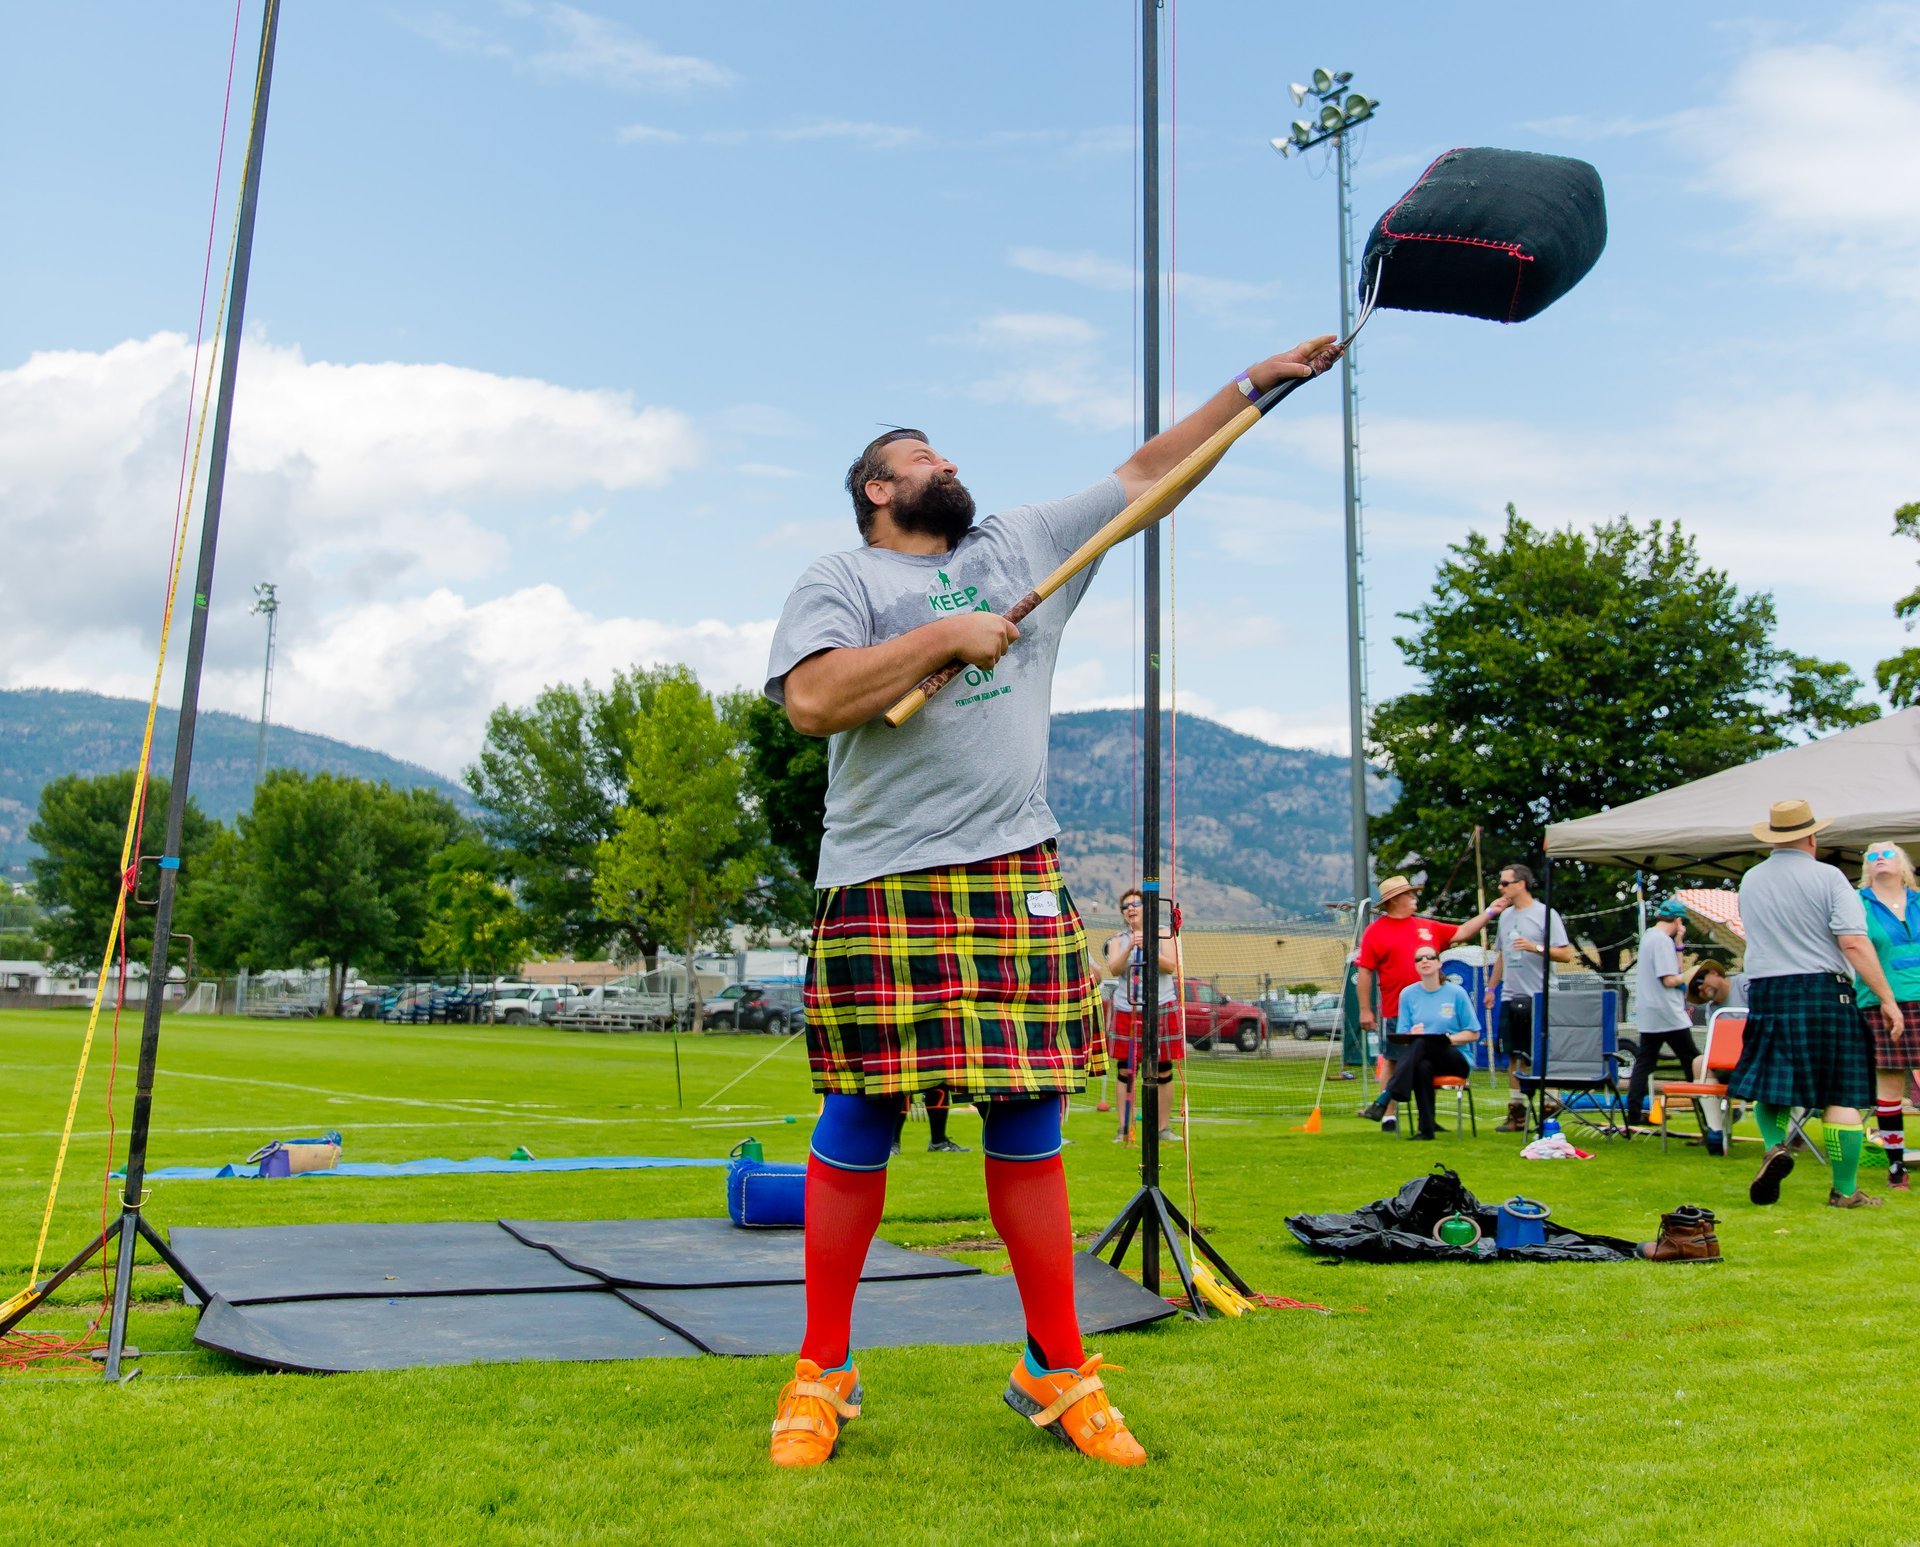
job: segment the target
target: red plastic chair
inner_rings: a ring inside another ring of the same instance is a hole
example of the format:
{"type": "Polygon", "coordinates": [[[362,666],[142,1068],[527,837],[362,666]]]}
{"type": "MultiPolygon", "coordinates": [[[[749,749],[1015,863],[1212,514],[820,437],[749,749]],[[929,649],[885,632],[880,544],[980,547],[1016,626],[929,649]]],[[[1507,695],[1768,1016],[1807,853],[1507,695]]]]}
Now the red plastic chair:
{"type": "MultiPolygon", "coordinates": [[[[1730,1119],[1731,1114],[1725,1077],[1736,1067],[1741,1056],[1747,1019],[1747,1009],[1722,1007],[1715,1010],[1709,1018],[1702,1080],[1667,1081],[1659,1085],[1662,1107],[1660,1130],[1663,1153],[1666,1148],[1669,1129],[1670,1097],[1690,1099],[1704,1135],[1708,1127],[1701,1102],[1709,1097],[1723,1102],[1723,1113],[1730,1119]]],[[[1724,1127],[1723,1155],[1731,1156],[1731,1120],[1724,1127]]]]}

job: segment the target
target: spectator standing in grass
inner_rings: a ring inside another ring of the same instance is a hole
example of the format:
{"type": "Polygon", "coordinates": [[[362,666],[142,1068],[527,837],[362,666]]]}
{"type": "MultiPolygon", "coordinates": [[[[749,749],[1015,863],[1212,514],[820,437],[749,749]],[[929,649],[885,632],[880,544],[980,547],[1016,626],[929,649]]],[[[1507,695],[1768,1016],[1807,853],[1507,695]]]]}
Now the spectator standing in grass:
{"type": "Polygon", "coordinates": [[[1878,1132],[1888,1157],[1890,1189],[1910,1191],[1905,1165],[1904,1096],[1915,1069],[1920,1068],[1920,896],[1911,857],[1889,839],[1871,843],[1863,857],[1860,891],[1869,938],[1907,1030],[1892,1029],[1876,990],[1856,974],[1855,991],[1864,1019],[1873,1038],[1876,1069],[1878,1132]]]}
{"type": "MultiPolygon", "coordinates": [[[[1465,939],[1473,938],[1502,910],[1499,902],[1459,926],[1418,914],[1418,886],[1402,874],[1384,877],[1379,886],[1379,914],[1363,932],[1355,962],[1359,1023],[1364,1033],[1396,1024],[1401,993],[1418,979],[1414,957],[1418,951],[1430,947],[1436,954],[1465,939]]],[[[1357,1115],[1380,1123],[1384,1132],[1394,1132],[1397,1126],[1394,1100],[1385,1089],[1357,1115]]],[[[1390,1064],[1398,1061],[1408,1044],[1381,1039],[1381,1054],[1390,1064]]],[[[1383,1085],[1391,1085],[1391,1072],[1383,1085]]]]}
{"type": "MultiPolygon", "coordinates": [[[[1534,873],[1525,864],[1508,864],[1499,871],[1498,952],[1484,997],[1490,1014],[1498,1003],[1497,1042],[1508,1054],[1510,1093],[1507,1117],[1497,1132],[1525,1132],[1529,1120],[1521,1079],[1531,1068],[1533,996],[1545,987],[1546,961],[1571,962],[1574,954],[1560,913],[1551,914],[1533,895],[1534,873]]],[[[1549,1098],[1548,1111],[1558,1106],[1549,1098]]]]}
{"type": "MultiPolygon", "coordinates": [[[[1136,1104],[1139,1091],[1138,1070],[1142,1052],[1140,1002],[1143,978],[1143,893],[1131,888],[1119,900],[1124,928],[1108,940],[1105,952],[1106,971],[1114,980],[1111,1056],[1116,1066],[1122,1095],[1121,1115],[1114,1142],[1124,1142],[1130,1137],[1129,1124],[1140,1111],[1136,1104]]],[[[1159,1094],[1159,1138],[1173,1142],[1169,1097],[1175,1062],[1185,1058],[1185,1037],[1174,1027],[1168,1013],[1175,1005],[1179,971],[1178,943],[1171,922],[1161,926],[1157,999],[1160,1009],[1154,1078],[1159,1094]]]]}
{"type": "Polygon", "coordinates": [[[1864,1135],[1860,1111],[1874,1096],[1873,1039],[1862,1018],[1854,991],[1855,975],[1877,996],[1889,1036],[1897,1041],[1904,1033],[1904,1017],[1870,940],[1862,899],[1837,870],[1818,861],[1816,835],[1832,823],[1817,819],[1807,801],[1777,801],[1753,835],[1774,852],[1746,873],[1740,885],[1740,910],[1748,942],[1745,966],[1751,982],[1751,1007],[1740,1061],[1728,1079],[1729,1095],[1755,1103],[1755,1117],[1768,1150],[1748,1192],[1754,1204],[1773,1204],[1794,1164],[1786,1142],[1792,1108],[1818,1109],[1838,1144],[1828,1203],[1841,1209],[1880,1206],[1884,1201],[1857,1188],[1864,1135]]]}
{"type": "Polygon", "coordinates": [[[1693,1038],[1688,1010],[1686,980],[1680,969],[1679,948],[1684,938],[1685,907],[1671,898],[1659,906],[1653,925],[1643,935],[1636,964],[1636,1030],[1638,1045],[1629,1078],[1627,1117],[1629,1125],[1641,1124],[1651,1076],[1663,1047],[1679,1060],[1682,1070],[1693,1071],[1700,1055],[1693,1038]]]}
{"type": "Polygon", "coordinates": [[[1412,954],[1418,980],[1399,994],[1395,1034],[1403,1051],[1387,1090],[1398,1101],[1413,1098],[1419,1122],[1414,1138],[1431,1141],[1436,1133],[1434,1083],[1437,1077],[1468,1078],[1472,1068],[1459,1048],[1480,1039],[1481,1023],[1470,996],[1458,983],[1443,979],[1439,951],[1430,946],[1421,946],[1412,954]]]}

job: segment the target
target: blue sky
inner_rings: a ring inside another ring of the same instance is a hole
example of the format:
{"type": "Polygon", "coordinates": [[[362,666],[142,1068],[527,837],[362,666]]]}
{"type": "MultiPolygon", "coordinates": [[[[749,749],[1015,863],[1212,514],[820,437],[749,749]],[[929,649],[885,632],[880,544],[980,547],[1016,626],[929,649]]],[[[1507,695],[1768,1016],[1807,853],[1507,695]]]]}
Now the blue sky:
{"type": "MultiPolygon", "coordinates": [[[[474,753],[489,708],[642,660],[689,660],[715,688],[756,681],[783,595],[813,554],[852,543],[843,469],[880,422],[924,425],[988,508],[1072,491],[1123,460],[1137,439],[1134,8],[1129,5],[582,7],[518,0],[451,6],[292,0],[281,28],[205,701],[246,712],[257,702],[261,624],[245,612],[255,580],[282,587],[276,718],[457,771],[474,753]]],[[[1544,524],[1672,517],[1743,587],[1775,594],[1785,644],[1869,668],[1904,642],[1890,609],[1920,555],[1889,537],[1893,506],[1920,496],[1914,354],[1920,261],[1920,6],[1283,7],[1190,2],[1166,12],[1177,75],[1167,93],[1176,409],[1189,407],[1248,362],[1336,322],[1334,185],[1322,158],[1281,161],[1266,144],[1296,114],[1284,88],[1317,64],[1348,69],[1382,109],[1357,146],[1356,213],[1363,228],[1444,148],[1483,143],[1585,156],[1607,181],[1612,240],[1586,284],[1522,328],[1382,313],[1360,347],[1374,696],[1406,688],[1393,615],[1421,602],[1448,541],[1499,522],[1506,500],[1544,524]]],[[[6,234],[0,264],[0,683],[146,691],[183,433],[232,9],[12,6],[0,87],[6,234]]],[[[1337,388],[1307,388],[1246,439],[1182,513],[1172,546],[1181,705],[1276,741],[1343,748],[1345,683],[1337,388]]],[[[1124,703],[1135,690],[1131,556],[1115,556],[1066,636],[1056,706],[1124,703]]],[[[218,217],[223,250],[245,127],[239,92],[218,217]]],[[[238,75],[250,82],[259,10],[246,0],[238,75]]]]}

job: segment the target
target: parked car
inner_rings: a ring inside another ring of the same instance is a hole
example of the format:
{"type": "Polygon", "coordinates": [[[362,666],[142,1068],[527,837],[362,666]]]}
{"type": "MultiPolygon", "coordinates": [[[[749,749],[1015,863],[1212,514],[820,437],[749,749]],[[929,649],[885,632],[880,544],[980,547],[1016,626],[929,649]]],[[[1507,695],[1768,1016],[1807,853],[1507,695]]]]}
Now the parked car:
{"type": "Polygon", "coordinates": [[[730,985],[702,1005],[704,1024],[722,1029],[764,1030],[775,1034],[801,1030],[805,1024],[802,990],[799,985],[745,983],[730,985]]]}
{"type": "Polygon", "coordinates": [[[496,984],[488,993],[484,1019],[496,1024],[527,1024],[549,1020],[564,1000],[578,991],[574,984],[496,984]]]}
{"type": "Polygon", "coordinates": [[[1317,1037],[1336,1037],[1341,1035],[1343,1024],[1342,996],[1337,993],[1324,993],[1315,997],[1293,1029],[1293,1034],[1297,1040],[1305,1041],[1317,1037]]]}
{"type": "Polygon", "coordinates": [[[1252,1002],[1266,1014],[1270,1035],[1291,1034],[1303,1041],[1307,1036],[1301,1029],[1304,1017],[1290,994],[1269,993],[1252,1002]]]}
{"type": "Polygon", "coordinates": [[[1256,1052],[1266,1043],[1269,1033],[1266,1013],[1255,1004],[1230,999],[1210,984],[1184,978],[1181,987],[1181,1001],[1169,1011],[1169,1030],[1178,1030],[1194,1050],[1207,1051],[1218,1043],[1229,1044],[1244,1052],[1256,1052]]]}

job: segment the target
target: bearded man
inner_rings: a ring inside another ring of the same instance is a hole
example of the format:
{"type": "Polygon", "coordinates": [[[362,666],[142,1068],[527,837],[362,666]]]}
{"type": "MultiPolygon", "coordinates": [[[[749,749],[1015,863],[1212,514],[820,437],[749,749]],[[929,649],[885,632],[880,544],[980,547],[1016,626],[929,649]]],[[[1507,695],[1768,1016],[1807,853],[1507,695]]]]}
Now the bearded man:
{"type": "Polygon", "coordinates": [[[1061,1103],[1105,1070],[1098,994],[1080,918],[1062,883],[1045,785],[1052,678],[1062,632],[1095,574],[1090,565],[1016,626],[999,615],[1241,410],[1283,379],[1313,376],[1339,358],[1329,334],[1258,363],[1091,488],[1063,500],[1020,507],[979,520],[956,467],[919,430],[893,429],[866,446],[845,479],[864,546],[816,560],[790,593],[772,645],[765,690],[803,734],[830,737],[828,793],[805,995],[810,1066],[824,1108],[812,1136],[805,1197],[806,1330],[793,1379],[782,1389],[772,1435],[772,1460],[793,1468],[826,1462],[863,1397],[851,1350],[851,1310],[865,1257],[881,1217],[895,1114],[901,1101],[933,1086],[984,1108],[983,1145],[989,1213],[1009,1252],[1029,1335],[1003,1395],[1015,1412],[1088,1456],[1120,1466],[1140,1465],[1146,1455],[1106,1396],[1098,1356],[1084,1352],[1074,1303],[1072,1231],[1061,1152],[1061,1103]],[[958,659],[966,672],[901,729],[888,728],[882,714],[923,678],[958,659]]]}

